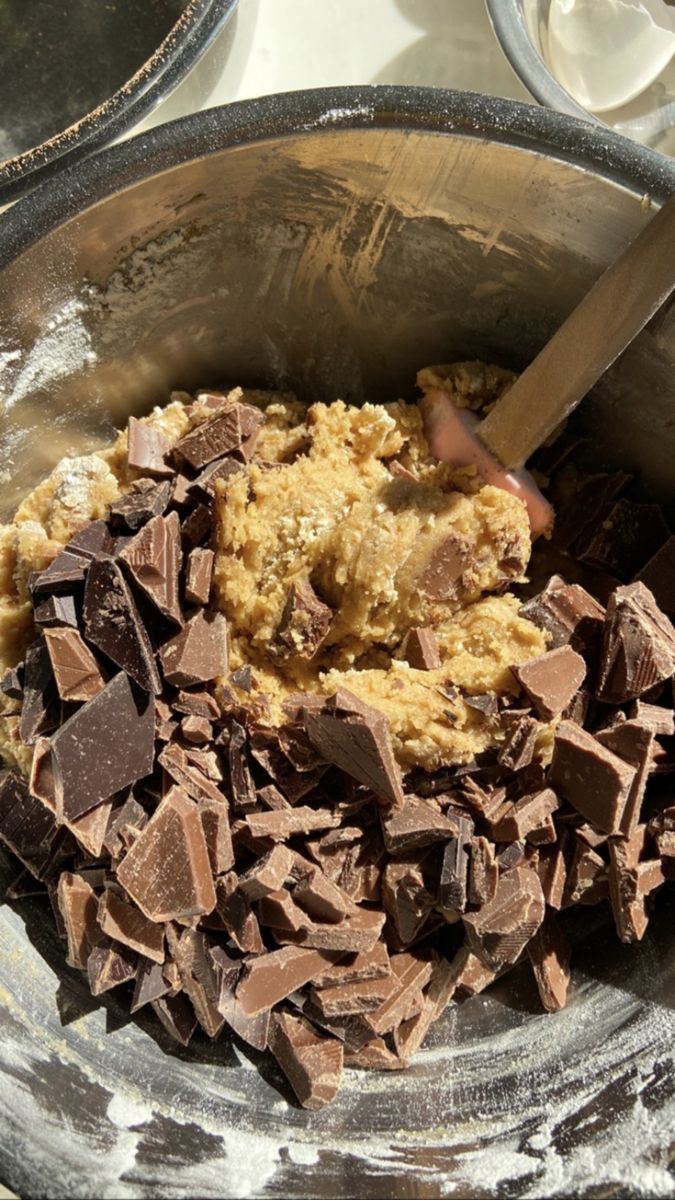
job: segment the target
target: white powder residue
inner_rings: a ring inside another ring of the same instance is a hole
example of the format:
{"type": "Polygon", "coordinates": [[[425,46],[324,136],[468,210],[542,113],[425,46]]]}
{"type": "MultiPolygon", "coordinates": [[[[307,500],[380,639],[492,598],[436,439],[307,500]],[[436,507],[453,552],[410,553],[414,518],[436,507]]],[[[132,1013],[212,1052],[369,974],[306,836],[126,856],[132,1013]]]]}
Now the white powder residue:
{"type": "Polygon", "coordinates": [[[54,312],[44,332],[25,354],[14,348],[0,350],[0,406],[6,412],[16,403],[43,387],[51,386],[56,381],[66,377],[96,361],[96,355],[92,347],[91,335],[84,318],[87,307],[83,299],[73,297],[54,312]]]}
{"type": "Polygon", "coordinates": [[[347,118],[356,117],[365,117],[372,120],[374,119],[374,109],[371,105],[362,104],[352,108],[346,107],[337,107],[327,110],[316,118],[316,124],[323,125],[329,125],[347,118]]]}

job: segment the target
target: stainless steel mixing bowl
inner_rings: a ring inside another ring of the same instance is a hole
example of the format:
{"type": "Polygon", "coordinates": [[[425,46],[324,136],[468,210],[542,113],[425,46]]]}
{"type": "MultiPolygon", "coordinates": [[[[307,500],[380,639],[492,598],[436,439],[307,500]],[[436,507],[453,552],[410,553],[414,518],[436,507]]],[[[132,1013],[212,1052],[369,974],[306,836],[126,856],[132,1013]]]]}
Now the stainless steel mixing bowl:
{"type": "MultiPolygon", "coordinates": [[[[412,89],[364,88],[281,96],[199,114],[91,159],[18,204],[0,223],[0,346],[2,506],[6,513],[62,453],[103,442],[127,416],[163,399],[169,388],[234,381],[296,387],[305,397],[361,399],[413,394],[415,369],[425,363],[475,355],[517,366],[530,358],[597,275],[675,186],[672,164],[619,138],[557,114],[487,97],[412,89]]],[[[669,1169],[675,1127],[673,902],[664,897],[642,946],[618,947],[606,912],[588,910],[579,924],[573,1002],[558,1016],[541,1014],[527,970],[448,1014],[408,1074],[350,1075],[336,1105],[316,1116],[292,1107],[278,1070],[239,1046],[198,1038],[188,1051],[174,1047],[145,1017],[130,1022],[114,994],[92,1002],[80,977],[67,969],[46,908],[38,900],[0,909],[0,1176],[24,1196],[454,1196],[673,1195],[675,1183],[669,1169]]],[[[673,498],[675,325],[672,309],[659,315],[585,407],[595,462],[619,461],[642,474],[648,490],[673,498]]]]}

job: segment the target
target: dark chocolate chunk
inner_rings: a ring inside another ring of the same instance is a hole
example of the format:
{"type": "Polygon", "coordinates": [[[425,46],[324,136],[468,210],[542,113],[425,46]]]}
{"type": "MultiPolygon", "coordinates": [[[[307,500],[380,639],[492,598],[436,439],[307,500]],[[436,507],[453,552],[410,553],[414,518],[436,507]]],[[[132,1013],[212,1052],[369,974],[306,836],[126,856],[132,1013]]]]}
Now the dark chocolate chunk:
{"type": "Polygon", "coordinates": [[[294,835],[338,827],[341,823],[340,814],[328,809],[315,809],[303,806],[258,813],[248,813],[244,819],[254,838],[269,838],[276,842],[285,840],[294,835]]]}
{"type": "Polygon", "coordinates": [[[160,655],[164,677],[169,683],[182,688],[209,681],[226,674],[228,667],[227,626],[223,613],[198,611],[175,637],[163,645],[160,655]]]}
{"type": "Polygon", "coordinates": [[[65,594],[61,596],[54,595],[47,598],[34,609],[33,618],[36,624],[43,627],[66,626],[77,629],[78,625],[78,619],[75,601],[72,595],[65,594]]]}
{"type": "Polygon", "coordinates": [[[265,416],[260,410],[233,400],[225,399],[219,406],[214,417],[198,426],[179,441],[175,446],[173,452],[177,461],[186,461],[194,469],[201,469],[215,459],[240,447],[245,440],[255,435],[265,416]]]}
{"type": "Polygon", "coordinates": [[[503,768],[513,771],[519,771],[530,765],[533,760],[536,746],[536,742],[540,727],[537,721],[530,717],[524,715],[513,723],[500,749],[498,756],[498,762],[503,768]]]}
{"type": "Polygon", "coordinates": [[[93,947],[87,960],[87,971],[92,995],[97,996],[134,979],[136,974],[137,957],[125,946],[103,942],[93,947]]]}
{"type": "Polygon", "coordinates": [[[525,603],[520,609],[520,615],[528,619],[548,634],[550,638],[550,648],[557,648],[568,643],[585,658],[589,658],[589,651],[595,651],[606,611],[584,588],[576,584],[567,584],[561,580],[552,580],[544,592],[525,603]]]}
{"type": "Polygon", "coordinates": [[[305,714],[305,728],[312,744],[324,760],[332,763],[372,790],[382,800],[398,805],[404,804],[400,771],[392,750],[388,718],[378,710],[361,702],[349,692],[343,690],[326,700],[320,712],[305,714]]]}
{"type": "Polygon", "coordinates": [[[118,880],[141,910],[152,921],[166,921],[211,913],[215,905],[216,899],[208,853],[198,806],[179,788],[173,787],[124,857],[117,871],[118,880]]]}
{"type": "Polygon", "coordinates": [[[88,565],[87,560],[78,555],[62,550],[56,556],[48,568],[40,572],[34,573],[29,578],[29,588],[34,599],[46,597],[53,594],[70,593],[73,588],[84,580],[88,565]]]}
{"type": "Polygon", "coordinates": [[[58,880],[57,897],[58,906],[64,925],[68,943],[67,965],[86,971],[90,952],[104,938],[97,922],[98,901],[95,892],[87,882],[77,875],[70,872],[63,872],[58,880]]]}
{"type": "Polygon", "coordinates": [[[182,615],[178,596],[179,575],[182,558],[180,520],[174,511],[167,516],[159,516],[152,519],[131,539],[118,556],[125,563],[137,585],[141,588],[163,616],[178,624],[182,624],[182,615]]]}
{"type": "Polygon", "coordinates": [[[19,726],[19,735],[24,744],[33,745],[39,736],[54,729],[58,723],[59,717],[58,695],[48,650],[44,638],[40,638],[29,646],[25,657],[22,711],[19,726]]]}
{"type": "Polygon", "coordinates": [[[203,690],[187,691],[181,690],[171,704],[172,709],[176,712],[207,719],[211,721],[217,720],[221,714],[217,702],[211,694],[203,690]]]}
{"type": "Polygon", "coordinates": [[[105,686],[105,680],[98,663],[77,629],[56,626],[45,629],[44,635],[59,696],[64,701],[86,701],[97,695],[105,686]]]}
{"type": "Polygon", "coordinates": [[[45,878],[61,855],[60,851],[73,845],[68,833],[58,826],[51,811],[38,799],[30,793],[25,779],[14,771],[0,772],[0,843],[4,844],[36,878],[45,878]]]}
{"type": "Polygon", "coordinates": [[[24,678],[24,667],[23,663],[16,667],[7,668],[0,679],[0,692],[8,698],[15,700],[23,700],[24,678]]]}
{"type": "Polygon", "coordinates": [[[185,596],[188,603],[201,605],[205,605],[209,602],[214,562],[214,552],[210,549],[195,547],[189,554],[186,567],[185,596]]]}
{"type": "Polygon", "coordinates": [[[65,548],[67,552],[87,560],[91,560],[101,554],[106,555],[111,554],[113,541],[106,522],[100,519],[91,522],[71,537],[65,548]]]}
{"type": "Polygon", "coordinates": [[[442,908],[459,912],[466,910],[469,858],[473,828],[473,822],[466,818],[458,818],[458,834],[451,838],[444,850],[439,887],[439,903],[442,908]]]}
{"type": "Polygon", "coordinates": [[[584,680],[586,673],[586,665],[584,659],[568,645],[564,645],[511,669],[515,677],[533,704],[539,716],[547,721],[560,714],[568,707],[584,680]]]}
{"type": "Polygon", "coordinates": [[[172,484],[169,480],[158,483],[149,479],[142,479],[133,484],[130,491],[113,502],[110,508],[111,519],[125,524],[131,531],[136,532],[148,521],[163,514],[171,500],[172,484]]]}
{"type": "Polygon", "coordinates": [[[549,776],[552,787],[588,820],[605,833],[616,833],[623,829],[625,812],[637,770],[625,762],[591,735],[571,722],[563,721],[556,729],[553,756],[549,776]]]}
{"type": "Polygon", "coordinates": [[[170,1036],[180,1044],[184,1046],[188,1045],[197,1026],[197,1019],[192,1006],[187,996],[182,993],[174,996],[169,995],[150,1001],[152,1009],[170,1036]]]}
{"type": "Polygon", "coordinates": [[[173,468],[166,463],[166,458],[171,448],[169,440],[159,428],[139,420],[132,416],[129,420],[128,429],[128,464],[132,469],[140,471],[157,478],[166,478],[173,476],[173,468]]]}
{"type": "Polygon", "coordinates": [[[440,652],[437,638],[433,628],[414,627],[409,630],[405,637],[401,650],[401,655],[411,668],[422,670],[435,670],[441,666],[440,652]]]}
{"type": "Polygon", "coordinates": [[[623,581],[629,581],[659,549],[668,538],[669,530],[660,507],[654,504],[640,503],[619,499],[605,506],[599,513],[599,523],[578,541],[576,547],[576,557],[593,566],[606,571],[623,581]]]}
{"type": "Polygon", "coordinates": [[[640,696],[659,683],[671,677],[675,671],[675,630],[670,620],[658,607],[651,592],[640,582],[616,589],[608,603],[597,692],[599,698],[605,702],[620,704],[640,696]]]}
{"type": "Polygon", "coordinates": [[[675,536],[671,536],[638,573],[637,580],[643,583],[652,593],[660,609],[671,617],[675,615],[675,536]]]}
{"type": "Polygon", "coordinates": [[[183,541],[188,548],[194,548],[211,536],[213,525],[213,509],[209,506],[201,504],[195,507],[183,521],[182,526],[182,535],[183,541]]]}
{"type": "Polygon", "coordinates": [[[318,1111],[335,1098],[341,1082],[343,1063],[343,1045],[337,1038],[320,1035],[304,1017],[282,1012],[273,1014],[270,1031],[270,1048],[288,1080],[301,1106],[311,1111],[318,1111]]]}
{"type": "Polygon", "coordinates": [[[129,829],[138,832],[147,824],[147,815],[144,808],[130,795],[120,806],[112,812],[104,837],[104,845],[113,858],[119,857],[130,844],[128,836],[129,829]]]}
{"type": "Polygon", "coordinates": [[[119,566],[112,558],[100,558],[92,562],[87,577],[84,600],[85,635],[87,639],[145,690],[158,695],[162,687],[151,643],[132,594],[119,566]]]}
{"type": "Polygon", "coordinates": [[[111,797],[122,789],[151,773],[153,767],[155,718],[153,702],[146,695],[135,690],[128,677],[122,672],[115,676],[100,693],[77,710],[52,736],[51,747],[57,810],[62,819],[72,820],[111,797]]]}
{"type": "Polygon", "coordinates": [[[532,967],[543,1007],[550,1012],[557,1011],[565,1007],[570,979],[570,947],[553,913],[548,911],[541,925],[528,944],[527,951],[532,967]]]}
{"type": "Polygon", "coordinates": [[[407,795],[401,807],[388,810],[383,809],[380,814],[385,846],[391,854],[406,852],[429,845],[435,842],[447,840],[458,833],[458,822],[444,816],[435,808],[416,796],[407,795]]]}
{"type": "Polygon", "coordinates": [[[310,659],[317,651],[327,635],[334,616],[332,609],[321,601],[308,581],[302,581],[291,584],[276,634],[277,647],[284,653],[310,659]]]}
{"type": "Polygon", "coordinates": [[[230,674],[230,680],[236,687],[248,693],[252,692],[253,682],[252,670],[250,666],[244,666],[237,669],[230,674]]]}
{"type": "Polygon", "coordinates": [[[497,697],[493,694],[478,694],[476,695],[463,695],[462,699],[467,706],[480,712],[487,717],[492,717],[497,715],[499,708],[497,697]]]}
{"type": "Polygon", "coordinates": [[[141,957],[138,964],[134,992],[130,1010],[132,1015],[145,1005],[166,996],[170,989],[163,972],[161,964],[141,957]]]}
{"type": "Polygon", "coordinates": [[[182,985],[191,1002],[200,1025],[210,1038],[216,1038],[226,1021],[217,1006],[220,990],[220,982],[215,967],[207,951],[206,936],[201,932],[190,928],[180,931],[170,922],[166,928],[169,947],[173,958],[178,968],[182,985]]]}
{"type": "Polygon", "coordinates": [[[247,757],[247,737],[245,729],[233,720],[231,727],[229,743],[227,748],[233,809],[242,813],[250,812],[257,807],[257,798],[255,784],[252,776],[247,757]]]}
{"type": "Polygon", "coordinates": [[[540,881],[535,871],[525,866],[519,866],[501,875],[493,898],[476,912],[465,913],[463,919],[469,947],[487,966],[493,970],[514,962],[538,929],[544,917],[545,903],[540,881]]]}

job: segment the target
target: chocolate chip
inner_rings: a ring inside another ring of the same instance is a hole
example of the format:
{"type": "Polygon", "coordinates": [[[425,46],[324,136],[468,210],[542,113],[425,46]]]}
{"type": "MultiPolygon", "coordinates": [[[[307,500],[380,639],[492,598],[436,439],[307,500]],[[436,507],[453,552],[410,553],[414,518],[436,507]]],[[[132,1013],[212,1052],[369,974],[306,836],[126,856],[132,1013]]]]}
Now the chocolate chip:
{"type": "Polygon", "coordinates": [[[169,440],[159,428],[139,420],[132,416],[129,420],[128,429],[128,467],[158,478],[172,477],[173,468],[165,461],[171,447],[169,440]]]}
{"type": "Polygon", "coordinates": [[[533,704],[539,716],[547,721],[560,714],[568,707],[584,680],[586,673],[586,665],[583,658],[568,645],[563,645],[523,664],[511,668],[513,674],[533,704]]]}
{"type": "Polygon", "coordinates": [[[232,457],[226,456],[216,460],[205,467],[196,478],[188,484],[191,495],[201,497],[207,503],[212,502],[216,491],[216,485],[220,479],[224,481],[239,473],[245,469],[244,464],[232,457]]]}
{"type": "Polygon", "coordinates": [[[135,681],[143,689],[154,694],[161,693],[161,683],[151,643],[135,602],[118,564],[112,558],[102,558],[93,561],[88,572],[84,600],[85,635],[88,640],[135,681]]]}
{"type": "Polygon", "coordinates": [[[657,684],[671,677],[675,671],[675,631],[668,617],[661,612],[651,592],[640,582],[616,589],[609,601],[605,625],[601,663],[597,691],[599,698],[606,702],[617,704],[639,697],[657,684]]]}
{"type": "Polygon", "coordinates": [[[211,536],[213,528],[213,509],[203,503],[195,507],[183,521],[182,526],[182,535],[183,541],[187,547],[192,548],[196,547],[202,542],[211,536]]]}
{"type": "Polygon", "coordinates": [[[152,518],[127,544],[118,556],[126,565],[134,580],[163,616],[180,626],[183,620],[178,595],[179,574],[182,558],[180,520],[175,512],[165,517],[159,516],[152,518]]]}
{"type": "Polygon", "coordinates": [[[210,681],[226,673],[228,668],[227,627],[223,613],[197,611],[178,634],[161,647],[160,656],[164,676],[167,682],[181,688],[210,681]]]}
{"type": "Polygon", "coordinates": [[[333,611],[319,599],[308,580],[291,583],[277,630],[276,641],[282,652],[304,658],[312,658],[326,637],[333,619],[333,611]]]}
{"type": "Polygon", "coordinates": [[[380,799],[400,806],[404,801],[400,772],[392,750],[388,720],[382,712],[363,703],[347,691],[342,691],[325,701],[322,711],[305,715],[305,728],[312,744],[323,759],[334,764],[361,783],[372,789],[380,799]]]}
{"type": "Polygon", "coordinates": [[[471,555],[469,547],[463,539],[453,533],[446,536],[434,549],[425,567],[416,580],[416,585],[422,593],[432,600],[442,600],[454,597],[456,585],[469,563],[471,555]]]}

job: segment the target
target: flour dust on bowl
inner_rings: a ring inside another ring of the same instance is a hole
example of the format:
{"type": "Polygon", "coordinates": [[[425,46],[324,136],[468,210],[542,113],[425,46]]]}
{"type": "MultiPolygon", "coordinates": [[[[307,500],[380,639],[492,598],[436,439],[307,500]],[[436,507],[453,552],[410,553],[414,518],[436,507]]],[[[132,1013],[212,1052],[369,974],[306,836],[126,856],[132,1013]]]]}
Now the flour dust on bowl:
{"type": "MultiPolygon", "coordinates": [[[[414,393],[415,373],[422,364],[477,359],[518,369],[530,360],[595,279],[673,189],[675,174],[664,159],[562,116],[484,97],[409,89],[347,89],[272,98],[205,113],[145,136],[77,167],[9,212],[0,235],[0,380],[2,390],[3,520],[61,457],[104,445],[129,418],[165,401],[171,390],[235,385],[293,390],[304,400],[388,401],[414,393]]],[[[19,1194],[80,1195],[409,1195],[567,1195],[622,1187],[632,1194],[669,1195],[675,1091],[672,1085],[672,900],[659,901],[644,941],[632,948],[615,944],[605,908],[583,910],[577,919],[572,1002],[560,1014],[540,1014],[528,968],[518,967],[486,993],[448,1010],[408,1072],[349,1073],[335,1105],[313,1115],[291,1106],[277,1069],[244,1044],[195,1038],[187,1049],[175,1046],[142,1012],[131,1021],[112,992],[92,1001],[81,976],[63,966],[63,952],[43,901],[28,899],[0,908],[1,966],[3,1177],[19,1194]]],[[[673,426],[669,385],[675,351],[672,314],[664,310],[583,406],[587,463],[638,474],[650,498],[672,503],[673,426]]],[[[3,880],[16,873],[3,857],[3,880]]]]}

